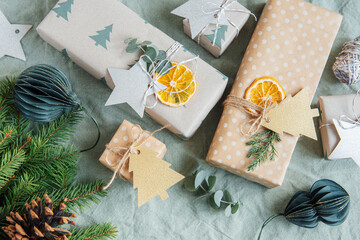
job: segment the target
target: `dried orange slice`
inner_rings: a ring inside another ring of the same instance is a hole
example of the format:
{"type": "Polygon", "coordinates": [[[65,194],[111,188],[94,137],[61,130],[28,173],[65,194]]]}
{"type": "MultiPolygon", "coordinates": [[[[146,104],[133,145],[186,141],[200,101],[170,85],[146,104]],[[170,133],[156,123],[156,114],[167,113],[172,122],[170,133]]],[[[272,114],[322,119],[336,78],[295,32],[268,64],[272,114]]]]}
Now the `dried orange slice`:
{"type": "Polygon", "coordinates": [[[285,99],[286,95],[284,90],[280,84],[276,79],[272,77],[266,76],[267,77],[262,77],[255,80],[246,90],[245,95],[245,99],[254,103],[257,105],[264,107],[266,102],[268,106],[275,102],[279,103],[280,102],[285,99]]]}
{"type": "MultiPolygon", "coordinates": [[[[170,70],[167,74],[161,76],[158,80],[158,82],[166,86],[167,88],[161,91],[157,92],[157,96],[160,102],[168,106],[175,107],[182,106],[189,102],[191,98],[192,98],[196,91],[197,86],[194,72],[191,69],[184,65],[178,65],[170,70]]],[[[177,62],[170,62],[173,66],[177,64],[177,62]]]]}

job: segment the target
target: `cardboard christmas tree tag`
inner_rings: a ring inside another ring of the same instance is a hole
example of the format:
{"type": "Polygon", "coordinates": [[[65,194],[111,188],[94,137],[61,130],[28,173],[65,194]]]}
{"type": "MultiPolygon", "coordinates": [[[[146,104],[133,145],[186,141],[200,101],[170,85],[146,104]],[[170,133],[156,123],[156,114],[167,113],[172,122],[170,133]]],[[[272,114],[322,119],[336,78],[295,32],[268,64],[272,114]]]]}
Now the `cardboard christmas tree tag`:
{"type": "Polygon", "coordinates": [[[308,90],[305,88],[293,97],[289,96],[273,109],[269,113],[267,116],[267,122],[264,118],[261,125],[281,135],[285,132],[289,134],[294,136],[298,136],[302,135],[317,140],[317,138],[313,120],[313,118],[319,116],[318,109],[311,109],[308,90]]]}
{"type": "Polygon", "coordinates": [[[137,147],[138,153],[136,154],[134,153],[130,155],[129,170],[131,172],[133,172],[133,185],[134,189],[138,188],[138,208],[158,195],[159,195],[162,200],[166,200],[168,196],[166,190],[184,178],[185,177],[169,168],[171,164],[157,157],[157,153],[146,147],[137,147]]]}

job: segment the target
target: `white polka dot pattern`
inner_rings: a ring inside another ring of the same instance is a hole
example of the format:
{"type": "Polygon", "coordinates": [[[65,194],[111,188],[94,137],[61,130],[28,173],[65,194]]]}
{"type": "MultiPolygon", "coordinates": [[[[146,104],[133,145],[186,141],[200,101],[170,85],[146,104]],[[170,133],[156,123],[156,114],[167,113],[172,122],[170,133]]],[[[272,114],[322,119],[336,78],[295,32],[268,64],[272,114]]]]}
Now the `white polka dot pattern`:
{"type": "MultiPolygon", "coordinates": [[[[342,19],[341,15],[300,0],[269,0],[259,21],[246,52],[235,81],[231,94],[242,97],[246,89],[256,78],[267,75],[272,76],[279,80],[287,94],[295,94],[303,88],[307,86],[311,97],[314,94],[342,19]]],[[[249,148],[246,143],[249,139],[240,133],[241,125],[251,119],[239,110],[232,107],[226,106],[215,135],[213,143],[206,159],[208,163],[216,165],[248,179],[259,183],[271,188],[282,185],[282,183],[298,138],[287,135],[282,136],[283,142],[277,145],[278,155],[276,161],[265,163],[253,172],[248,172],[247,167],[251,161],[247,156],[249,148]],[[217,162],[221,158],[221,163],[217,162]]]]}
{"type": "MultiPolygon", "coordinates": [[[[108,143],[109,148],[120,147],[127,147],[131,145],[132,141],[140,136],[140,129],[133,124],[125,120],[120,126],[110,142],[108,143]]],[[[143,144],[147,147],[158,153],[158,158],[163,158],[166,152],[166,145],[157,139],[150,135],[150,133],[145,130],[141,138],[146,139],[143,144]]],[[[106,149],[100,158],[100,162],[113,171],[115,171],[119,161],[119,155],[116,154],[106,149]]],[[[127,162],[123,168],[119,170],[122,175],[132,183],[132,173],[129,173],[128,168],[129,166],[127,162]]]]}

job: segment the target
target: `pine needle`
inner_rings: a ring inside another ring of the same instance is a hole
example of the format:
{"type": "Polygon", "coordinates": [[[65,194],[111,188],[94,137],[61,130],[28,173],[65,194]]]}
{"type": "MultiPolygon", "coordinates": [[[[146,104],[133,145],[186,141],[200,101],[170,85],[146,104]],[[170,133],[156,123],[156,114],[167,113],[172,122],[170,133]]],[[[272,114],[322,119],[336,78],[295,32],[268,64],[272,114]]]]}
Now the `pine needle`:
{"type": "Polygon", "coordinates": [[[257,133],[252,136],[250,141],[246,144],[252,148],[249,150],[248,157],[253,159],[251,164],[248,167],[248,171],[253,171],[259,166],[267,160],[274,161],[276,156],[277,156],[277,152],[275,146],[275,142],[279,142],[281,141],[280,137],[277,133],[270,130],[267,130],[260,133],[257,133]]]}
{"type": "Polygon", "coordinates": [[[115,227],[110,223],[104,223],[102,224],[98,224],[93,226],[82,228],[76,228],[72,231],[72,235],[70,237],[69,235],[69,240],[100,240],[111,239],[115,239],[117,231],[115,227]]]}

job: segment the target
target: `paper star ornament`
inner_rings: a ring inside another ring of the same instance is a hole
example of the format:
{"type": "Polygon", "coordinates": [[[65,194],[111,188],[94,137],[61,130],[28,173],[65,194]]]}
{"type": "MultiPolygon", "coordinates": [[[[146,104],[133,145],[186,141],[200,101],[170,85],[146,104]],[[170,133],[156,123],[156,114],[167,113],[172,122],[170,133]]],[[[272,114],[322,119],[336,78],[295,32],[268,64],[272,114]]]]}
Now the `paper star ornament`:
{"type": "Polygon", "coordinates": [[[281,135],[285,132],[289,134],[294,136],[298,136],[302,135],[317,140],[316,132],[314,124],[313,118],[319,116],[319,112],[317,108],[315,109],[311,109],[310,104],[311,104],[309,95],[308,90],[305,88],[293,97],[289,96],[273,109],[269,113],[267,117],[268,121],[263,120],[261,125],[281,135]]]}
{"type": "Polygon", "coordinates": [[[346,122],[333,119],[333,122],[340,139],[337,145],[331,154],[331,158],[333,159],[337,159],[352,158],[359,167],[360,165],[360,149],[358,145],[360,138],[360,126],[352,127],[355,126],[351,123],[346,122]]]}
{"type": "Polygon", "coordinates": [[[140,117],[143,117],[144,112],[146,104],[147,97],[157,92],[158,91],[166,89],[167,87],[157,82],[153,82],[149,76],[146,71],[146,64],[143,60],[139,60],[130,70],[126,70],[113,68],[109,68],[108,71],[115,85],[114,89],[106,103],[105,106],[116,105],[116,104],[127,103],[133,108],[140,117]]]}
{"type": "Polygon", "coordinates": [[[189,1],[180,6],[172,11],[171,13],[175,15],[189,19],[191,35],[193,39],[206,27],[210,24],[231,25],[226,16],[225,10],[219,11],[220,7],[224,2],[223,0],[189,0],[189,1]]]}
{"type": "Polygon", "coordinates": [[[6,55],[9,56],[20,59],[24,61],[26,60],[26,59],[22,46],[20,42],[26,33],[30,30],[32,26],[31,25],[27,25],[11,24],[7,19],[4,14],[0,11],[0,37],[1,35],[0,44],[0,58],[1,58],[6,55]]]}

